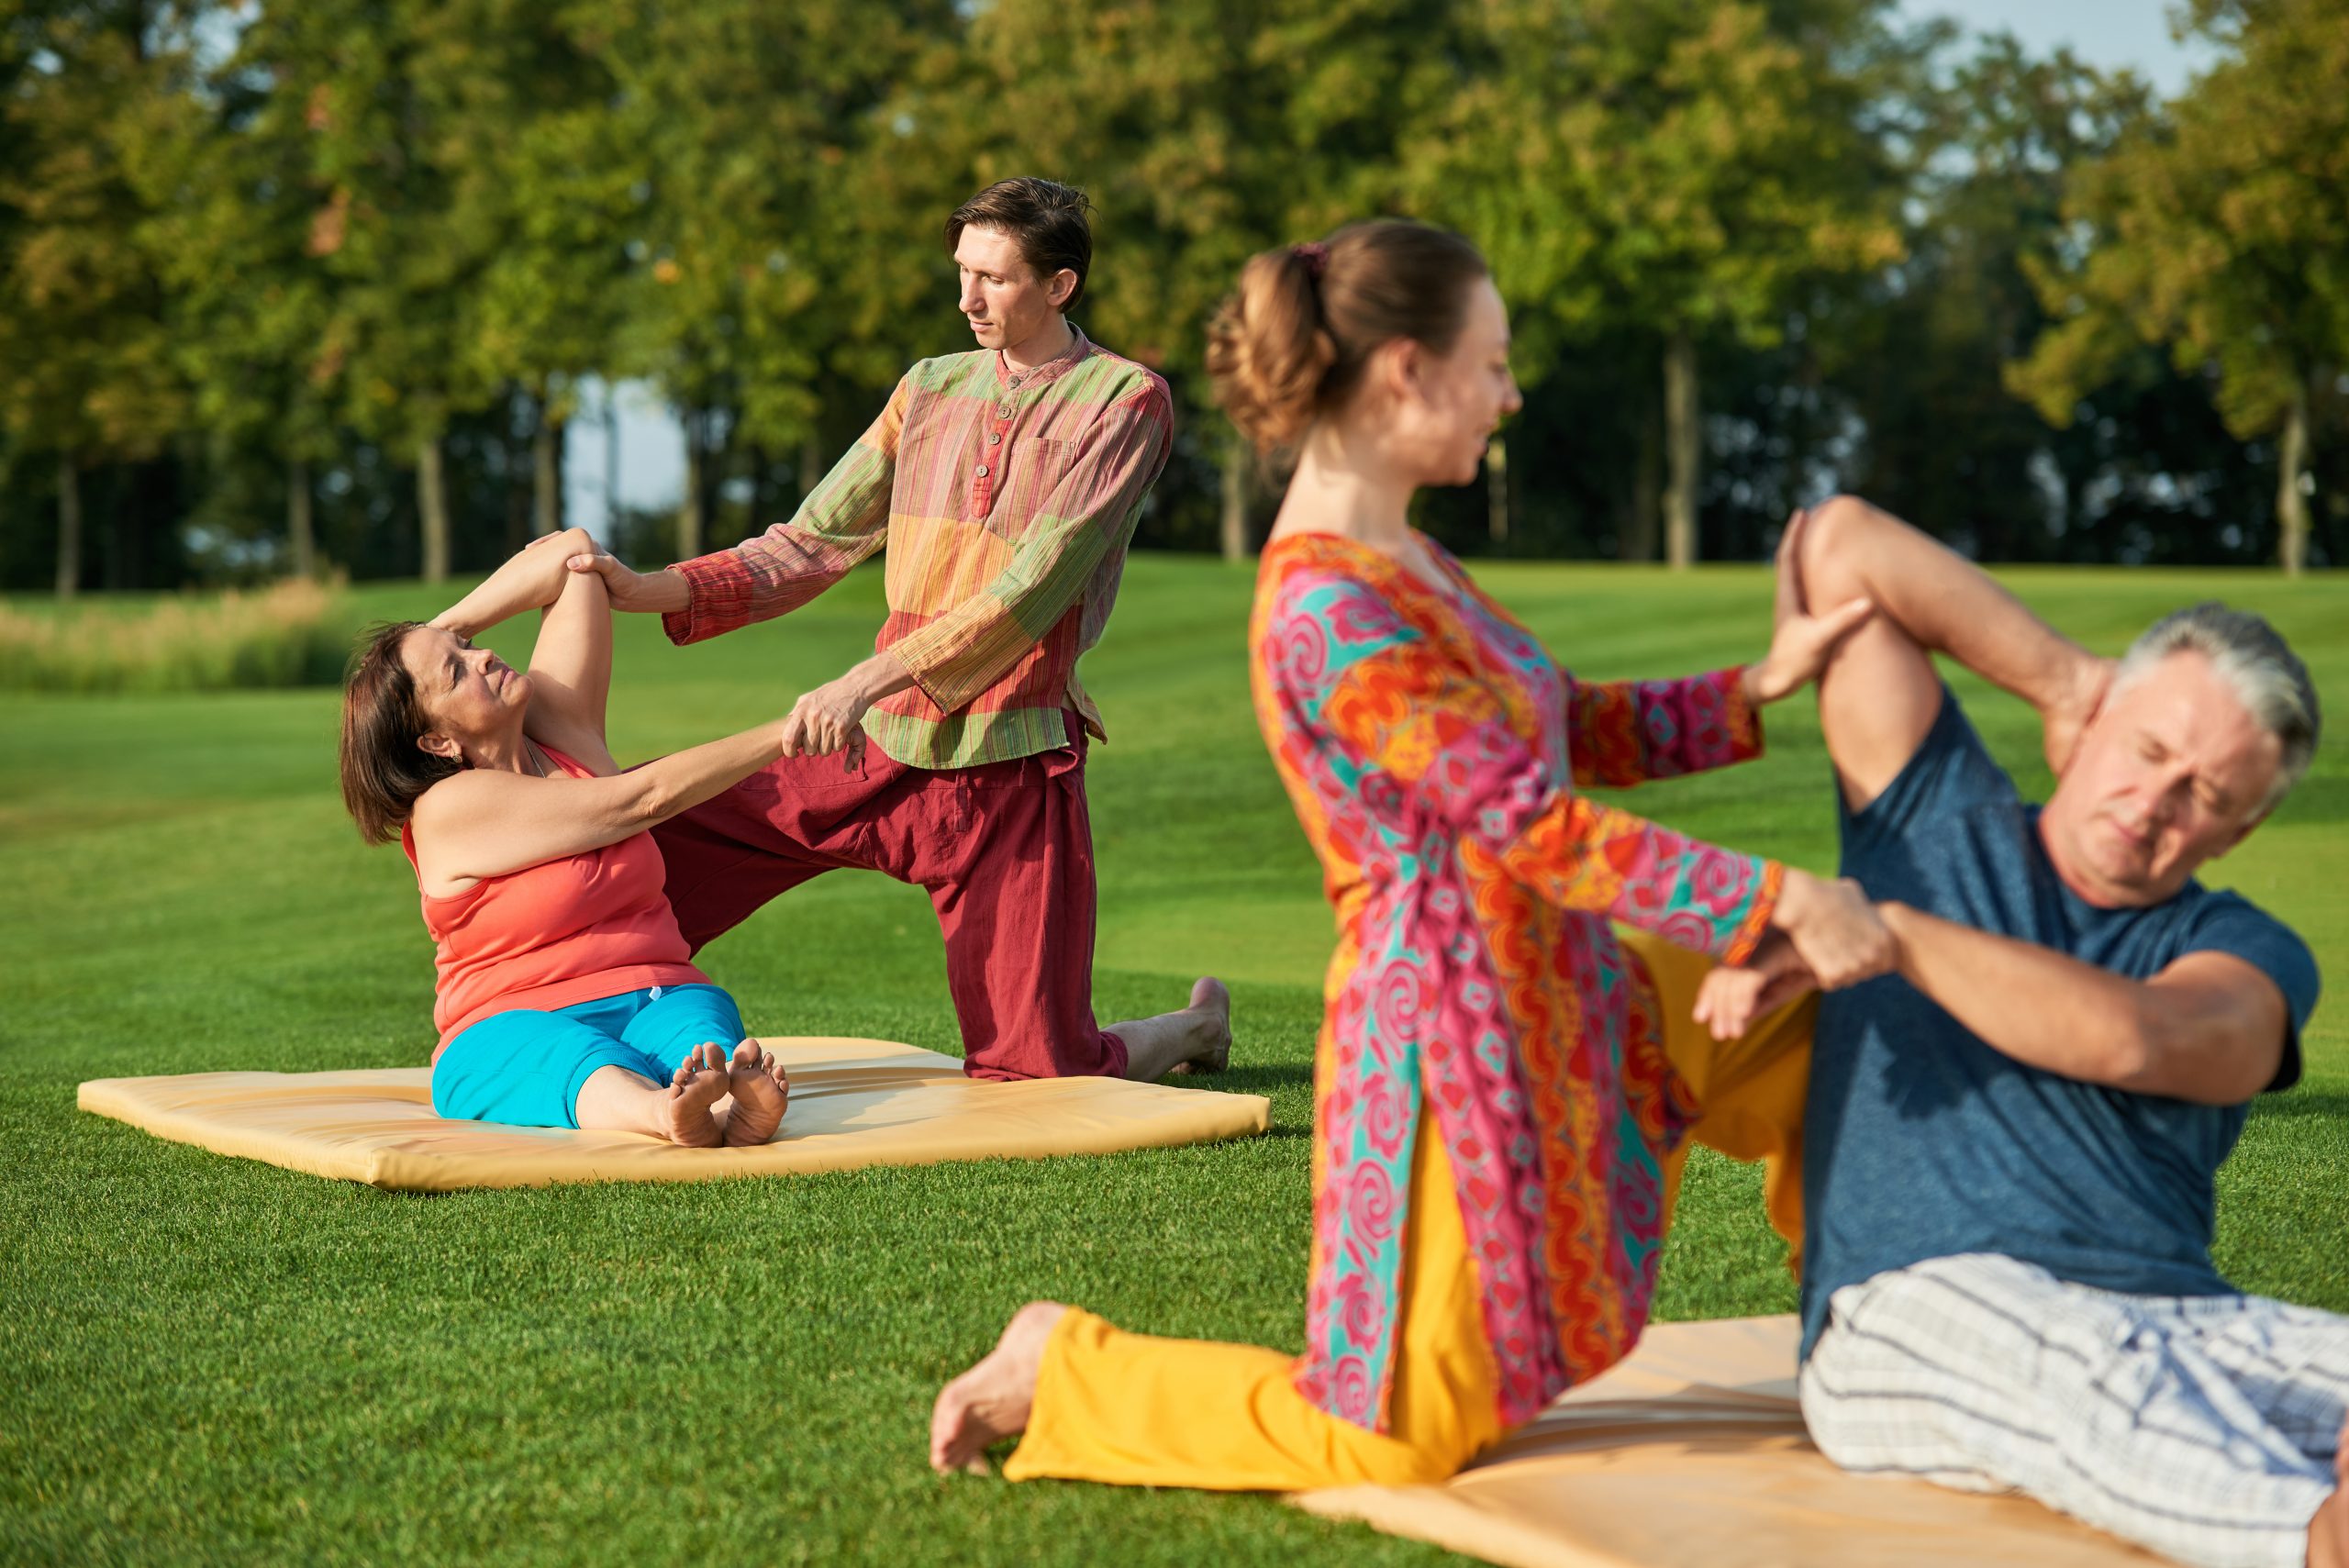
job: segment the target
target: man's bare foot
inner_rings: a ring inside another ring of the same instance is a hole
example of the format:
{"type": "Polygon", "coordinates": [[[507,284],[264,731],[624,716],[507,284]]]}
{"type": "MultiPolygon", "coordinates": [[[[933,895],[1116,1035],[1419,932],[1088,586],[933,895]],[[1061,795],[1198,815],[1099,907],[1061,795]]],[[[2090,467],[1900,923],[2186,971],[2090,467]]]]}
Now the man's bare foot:
{"type": "Polygon", "coordinates": [[[1062,1304],[1040,1301],[1029,1304],[1015,1314],[992,1351],[941,1391],[934,1407],[930,1442],[930,1463],[939,1473],[985,1473],[985,1451],[989,1445],[1024,1431],[1030,1418],[1044,1348],[1053,1327],[1069,1309],[1062,1304]]]}
{"type": "Polygon", "coordinates": [[[1230,1022],[1231,1003],[1228,989],[1215,978],[1208,975],[1195,982],[1187,1011],[1197,1017],[1197,1030],[1201,1041],[1198,1052],[1171,1068],[1169,1075],[1213,1074],[1227,1070],[1231,1043],[1230,1022]]]}
{"type": "Polygon", "coordinates": [[[746,1040],[737,1044],[726,1070],[734,1102],[725,1128],[724,1141],[729,1148],[763,1145],[773,1138],[784,1117],[789,1095],[788,1081],[784,1067],[757,1040],[746,1040]]]}
{"type": "Polygon", "coordinates": [[[722,1049],[710,1044],[697,1047],[676,1069],[662,1106],[663,1135],[681,1147],[715,1148],[722,1144],[724,1133],[713,1109],[731,1089],[722,1049]]]}

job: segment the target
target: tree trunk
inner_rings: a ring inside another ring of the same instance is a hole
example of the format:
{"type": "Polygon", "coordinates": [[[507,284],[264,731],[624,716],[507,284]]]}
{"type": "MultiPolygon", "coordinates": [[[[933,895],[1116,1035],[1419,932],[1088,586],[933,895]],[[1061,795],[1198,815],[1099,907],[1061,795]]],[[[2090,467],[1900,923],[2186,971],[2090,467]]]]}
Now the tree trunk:
{"type": "Polygon", "coordinates": [[[56,596],[62,601],[73,598],[78,590],[82,570],[83,516],[78,468],[73,453],[68,452],[60,455],[59,474],[59,527],[56,584],[56,596]]]}
{"type": "Polygon", "coordinates": [[[451,569],[451,522],[448,501],[444,451],[440,438],[434,437],[418,443],[417,493],[422,551],[422,579],[429,584],[446,582],[451,569]]]}
{"type": "Polygon", "coordinates": [[[564,423],[550,417],[542,402],[533,439],[533,506],[532,532],[539,537],[559,532],[563,526],[562,466],[564,423]]]}
{"type": "Polygon", "coordinates": [[[2303,486],[2307,468],[2309,438],[2309,396],[2306,378],[2297,378],[2279,449],[2277,509],[2279,530],[2279,562],[2287,576],[2299,576],[2303,570],[2310,526],[2310,510],[2303,486]]]}
{"type": "Polygon", "coordinates": [[[1696,349],[1686,329],[1675,332],[1668,342],[1665,358],[1665,412],[1669,470],[1664,513],[1668,563],[1674,570],[1685,570],[1697,560],[1697,499],[1701,453],[1696,349]]]}
{"type": "Polygon", "coordinates": [[[1252,459],[1245,439],[1234,431],[1226,441],[1221,465],[1219,536],[1222,559],[1233,562],[1246,560],[1250,552],[1248,517],[1249,486],[1247,471],[1252,459]]]}
{"type": "Polygon", "coordinates": [[[705,438],[706,416],[699,410],[688,410],[683,421],[685,441],[686,471],[684,499],[678,520],[677,555],[679,560],[688,560],[703,554],[707,524],[705,505],[707,454],[705,438]]]}
{"type": "Polygon", "coordinates": [[[1509,495],[1508,478],[1508,452],[1504,439],[1496,434],[1489,441],[1486,461],[1487,485],[1488,536],[1494,543],[1506,543],[1509,536],[1509,495]]]}
{"type": "Polygon", "coordinates": [[[755,538],[763,533],[766,527],[764,504],[770,464],[767,450],[760,443],[751,443],[746,450],[746,473],[748,481],[743,533],[745,539],[755,538]]]}
{"type": "Polygon", "coordinates": [[[317,574],[312,486],[309,466],[305,460],[295,460],[290,465],[287,481],[287,522],[290,575],[306,580],[317,574]]]}
{"type": "Polygon", "coordinates": [[[1624,562],[1648,562],[1656,560],[1662,498],[1663,434],[1660,406],[1652,396],[1646,400],[1640,419],[1629,521],[1618,539],[1618,556],[1624,562]]]}
{"type": "Polygon", "coordinates": [[[811,426],[802,443],[799,462],[799,485],[802,501],[812,493],[824,475],[825,470],[823,446],[819,431],[811,426]]]}

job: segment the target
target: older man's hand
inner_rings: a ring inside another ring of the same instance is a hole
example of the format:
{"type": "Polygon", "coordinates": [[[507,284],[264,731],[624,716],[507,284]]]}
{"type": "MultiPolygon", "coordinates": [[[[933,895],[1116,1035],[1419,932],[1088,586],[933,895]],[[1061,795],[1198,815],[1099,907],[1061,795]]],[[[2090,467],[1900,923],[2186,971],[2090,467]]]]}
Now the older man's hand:
{"type": "Polygon", "coordinates": [[[2060,777],[2068,766],[2083,734],[2108,696],[2118,662],[2083,653],[2076,662],[2064,692],[2042,709],[2044,753],[2051,772],[2060,777]]]}

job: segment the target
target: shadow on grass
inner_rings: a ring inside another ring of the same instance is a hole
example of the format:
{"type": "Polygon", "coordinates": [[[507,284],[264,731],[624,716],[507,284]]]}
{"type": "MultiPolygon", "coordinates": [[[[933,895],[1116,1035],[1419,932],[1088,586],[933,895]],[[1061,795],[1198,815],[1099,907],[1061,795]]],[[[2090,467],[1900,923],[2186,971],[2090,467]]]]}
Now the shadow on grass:
{"type": "MultiPolygon", "coordinates": [[[[1194,1081],[1195,1086],[1210,1087],[1226,1092],[1269,1094],[1280,1088],[1311,1087],[1314,1069],[1308,1062],[1228,1067],[1223,1073],[1194,1081]]],[[[1170,1081],[1179,1084],[1185,1080],[1175,1079],[1170,1081]]]]}

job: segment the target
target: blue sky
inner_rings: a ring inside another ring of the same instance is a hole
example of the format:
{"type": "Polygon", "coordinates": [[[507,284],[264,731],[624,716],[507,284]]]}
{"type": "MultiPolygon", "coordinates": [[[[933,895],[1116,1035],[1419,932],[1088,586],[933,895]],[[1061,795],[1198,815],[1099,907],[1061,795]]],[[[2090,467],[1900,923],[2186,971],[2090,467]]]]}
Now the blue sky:
{"type": "MultiPolygon", "coordinates": [[[[2165,0],[1904,0],[1903,9],[1911,16],[1949,15],[1971,31],[2010,30],[2035,54],[2066,43],[2090,63],[2107,68],[2133,67],[2165,95],[2174,95],[2211,57],[2203,46],[2182,48],[2169,35],[2165,0]]],[[[618,492],[626,505],[647,509],[674,506],[682,495],[684,460],[682,429],[642,385],[623,384],[620,390],[618,492]]],[[[591,397],[589,416],[572,424],[566,453],[567,520],[599,530],[606,516],[607,441],[591,397]]]]}

